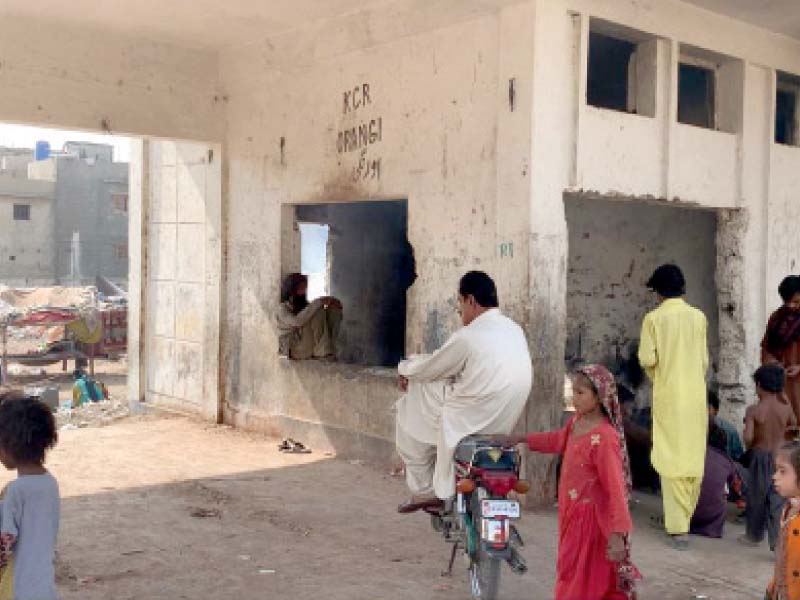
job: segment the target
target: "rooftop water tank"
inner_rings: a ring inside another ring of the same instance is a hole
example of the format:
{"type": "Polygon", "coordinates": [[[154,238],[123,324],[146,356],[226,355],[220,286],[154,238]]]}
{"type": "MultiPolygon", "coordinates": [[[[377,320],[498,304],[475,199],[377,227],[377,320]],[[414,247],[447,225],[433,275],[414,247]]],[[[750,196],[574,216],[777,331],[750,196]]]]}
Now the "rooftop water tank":
{"type": "Polygon", "coordinates": [[[47,141],[37,141],[35,147],[35,161],[45,160],[49,158],[51,150],[50,143],[47,141]]]}

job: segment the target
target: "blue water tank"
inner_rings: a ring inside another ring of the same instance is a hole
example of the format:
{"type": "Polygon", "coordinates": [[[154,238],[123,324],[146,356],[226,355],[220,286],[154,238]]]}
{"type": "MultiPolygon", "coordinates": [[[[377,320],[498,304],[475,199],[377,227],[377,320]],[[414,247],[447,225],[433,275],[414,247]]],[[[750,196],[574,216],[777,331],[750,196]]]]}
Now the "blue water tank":
{"type": "Polygon", "coordinates": [[[49,141],[37,141],[35,147],[35,161],[45,160],[49,158],[51,149],[49,141]]]}

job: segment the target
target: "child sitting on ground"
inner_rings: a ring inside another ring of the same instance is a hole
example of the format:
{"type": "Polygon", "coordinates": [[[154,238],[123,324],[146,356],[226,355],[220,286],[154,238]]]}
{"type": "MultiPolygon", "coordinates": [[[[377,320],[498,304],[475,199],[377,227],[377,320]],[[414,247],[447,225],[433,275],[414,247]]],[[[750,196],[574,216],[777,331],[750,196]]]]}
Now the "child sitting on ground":
{"type": "Polygon", "coordinates": [[[800,479],[800,442],[787,442],[775,453],[774,489],[787,501],[782,513],[776,550],[774,576],[767,590],[765,600],[800,600],[800,579],[797,575],[800,571],[800,479]]]}
{"type": "Polygon", "coordinates": [[[754,375],[758,397],[758,403],[747,408],[745,415],[744,440],[750,455],[746,490],[746,533],[738,539],[743,544],[753,546],[762,543],[766,531],[770,549],[774,551],[777,538],[780,516],[784,501],[776,491],[772,483],[774,468],[774,452],[784,443],[788,428],[797,425],[792,407],[782,399],[785,380],[785,371],[780,365],[768,364],[759,368],[754,375]]]}
{"type": "Polygon", "coordinates": [[[562,430],[548,433],[531,433],[526,436],[501,436],[502,443],[510,445],[527,441],[531,451],[562,454],[563,460],[558,498],[559,518],[559,539],[555,600],[621,600],[635,598],[635,581],[641,577],[630,559],[629,537],[632,527],[628,506],[631,478],[616,384],[610,372],[602,366],[592,365],[577,370],[573,384],[573,402],[576,413],[562,430]]]}
{"type": "Polygon", "coordinates": [[[0,461],[8,469],[17,471],[18,477],[3,490],[0,506],[0,600],[57,600],[54,566],[55,545],[59,526],[59,492],[56,480],[43,466],[46,451],[54,446],[57,440],[55,419],[49,408],[39,401],[16,392],[0,393],[0,461]]]}

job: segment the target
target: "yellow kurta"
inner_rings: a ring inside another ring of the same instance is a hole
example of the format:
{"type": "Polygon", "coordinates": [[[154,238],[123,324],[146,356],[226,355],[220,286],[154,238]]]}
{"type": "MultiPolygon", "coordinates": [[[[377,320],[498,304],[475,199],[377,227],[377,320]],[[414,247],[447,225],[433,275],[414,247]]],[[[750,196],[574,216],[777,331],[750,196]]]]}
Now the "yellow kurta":
{"type": "Polygon", "coordinates": [[[639,349],[639,361],[653,381],[653,446],[651,462],[662,478],[684,478],[703,477],[708,421],[706,382],[705,376],[708,367],[707,322],[704,314],[681,299],[668,299],[644,318],[639,349]]]}

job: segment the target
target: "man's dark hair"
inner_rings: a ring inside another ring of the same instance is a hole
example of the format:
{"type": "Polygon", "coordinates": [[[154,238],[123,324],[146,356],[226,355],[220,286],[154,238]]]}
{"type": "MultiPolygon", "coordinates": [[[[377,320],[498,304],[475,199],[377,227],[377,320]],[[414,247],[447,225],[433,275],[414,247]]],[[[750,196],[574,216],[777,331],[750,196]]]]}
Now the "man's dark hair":
{"type": "Polygon", "coordinates": [[[34,397],[27,396],[16,391],[0,394],[0,447],[19,463],[35,463],[42,464],[47,450],[55,446],[58,438],[55,419],[51,410],[44,404],[34,397]]]}
{"type": "Polygon", "coordinates": [[[753,377],[756,384],[766,391],[773,393],[779,393],[783,391],[785,383],[785,371],[782,366],[775,364],[768,364],[760,367],[756,370],[753,377]]]}
{"type": "Polygon", "coordinates": [[[297,290],[300,285],[308,281],[307,276],[300,273],[291,273],[285,278],[282,289],[281,296],[282,302],[289,302],[292,307],[292,312],[296,315],[309,305],[305,296],[297,296],[297,290]]]}
{"type": "Polygon", "coordinates": [[[784,303],[789,302],[793,296],[800,292],[800,276],[791,275],[784,278],[778,287],[778,291],[784,303]]]}
{"type": "Polygon", "coordinates": [[[459,285],[459,293],[461,297],[473,296],[477,304],[485,308],[494,308],[499,306],[497,291],[495,284],[491,277],[484,272],[480,271],[470,271],[461,278],[459,285]]]}
{"type": "Polygon", "coordinates": [[[720,405],[720,401],[718,395],[712,390],[708,390],[707,395],[707,404],[711,407],[717,411],[719,411],[720,405]]]}
{"type": "Polygon", "coordinates": [[[716,425],[712,424],[709,428],[708,435],[708,446],[715,448],[720,451],[727,454],[727,449],[728,437],[726,431],[716,425]]]}
{"type": "Polygon", "coordinates": [[[686,291],[686,284],[684,276],[681,270],[677,265],[671,264],[666,264],[658,267],[647,282],[646,286],[666,298],[676,298],[685,295],[686,291]]]}

